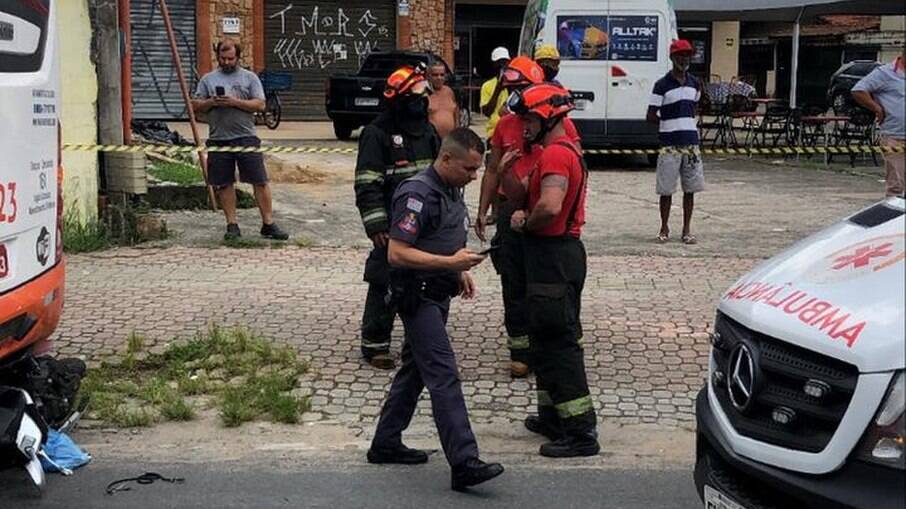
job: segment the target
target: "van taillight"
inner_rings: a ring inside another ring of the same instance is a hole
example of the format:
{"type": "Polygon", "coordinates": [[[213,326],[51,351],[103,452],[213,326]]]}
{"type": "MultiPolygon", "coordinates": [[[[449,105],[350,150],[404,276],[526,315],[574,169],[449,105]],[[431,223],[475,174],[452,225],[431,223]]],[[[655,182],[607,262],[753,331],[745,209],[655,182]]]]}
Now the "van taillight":
{"type": "Polygon", "coordinates": [[[615,65],[611,65],[611,76],[614,77],[623,77],[627,76],[627,75],[626,71],[619,66],[615,65]]]}
{"type": "Polygon", "coordinates": [[[57,195],[56,218],[56,232],[55,255],[55,262],[61,262],[63,255],[63,217],[64,213],[63,194],[63,183],[62,146],[62,137],[61,126],[58,118],[57,123],[57,176],[57,195]]]}

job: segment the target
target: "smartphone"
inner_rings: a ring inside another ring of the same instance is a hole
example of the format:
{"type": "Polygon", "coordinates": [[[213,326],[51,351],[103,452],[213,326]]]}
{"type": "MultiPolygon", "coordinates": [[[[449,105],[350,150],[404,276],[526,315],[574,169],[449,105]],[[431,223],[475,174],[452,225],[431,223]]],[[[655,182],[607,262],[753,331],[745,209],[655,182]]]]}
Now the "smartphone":
{"type": "Polygon", "coordinates": [[[215,88],[215,92],[217,96],[224,96],[225,94],[225,90],[223,86],[216,86],[215,88]]]}
{"type": "Polygon", "coordinates": [[[480,255],[487,255],[494,251],[498,250],[501,246],[498,244],[493,244],[489,246],[489,247],[478,253],[480,255]]]}

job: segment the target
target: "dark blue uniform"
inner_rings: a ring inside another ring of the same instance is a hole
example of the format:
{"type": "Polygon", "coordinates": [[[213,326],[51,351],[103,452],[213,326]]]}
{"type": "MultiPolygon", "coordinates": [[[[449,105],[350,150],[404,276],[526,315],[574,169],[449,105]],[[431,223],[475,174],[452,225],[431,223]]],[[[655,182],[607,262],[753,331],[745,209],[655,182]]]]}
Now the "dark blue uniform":
{"type": "MultiPolygon", "coordinates": [[[[400,446],[402,431],[408,427],[423,388],[427,388],[430,394],[434,418],[448,463],[455,467],[478,457],[477,443],[471,429],[454,354],[445,328],[452,296],[458,294],[460,273],[448,271],[421,271],[394,269],[391,273],[391,283],[405,331],[405,341],[402,351],[402,366],[394,378],[373,439],[372,448],[400,446]]],[[[394,194],[390,226],[391,239],[405,242],[422,251],[445,256],[454,254],[467,244],[468,214],[461,190],[448,187],[432,167],[402,183],[394,194]]]]}

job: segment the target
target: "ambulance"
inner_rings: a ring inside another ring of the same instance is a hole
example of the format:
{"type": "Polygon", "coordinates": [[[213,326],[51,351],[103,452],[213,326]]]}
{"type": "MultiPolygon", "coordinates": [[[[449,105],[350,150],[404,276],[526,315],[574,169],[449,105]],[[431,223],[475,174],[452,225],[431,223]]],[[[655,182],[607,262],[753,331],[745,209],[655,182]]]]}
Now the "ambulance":
{"type": "Polygon", "coordinates": [[[906,331],[904,327],[904,299],[906,295],[904,198],[893,197],[865,209],[800,242],[746,274],[721,296],[711,337],[709,377],[696,402],[697,427],[695,483],[706,508],[717,509],[785,507],[806,508],[903,508],[906,503],[906,374],[906,331]]]}
{"type": "Polygon", "coordinates": [[[574,94],[577,108],[570,116],[580,133],[584,147],[612,147],[655,148],[659,146],[657,126],[646,121],[647,108],[654,84],[670,70],[669,46],[677,36],[675,13],[669,0],[529,0],[525,12],[520,43],[520,54],[534,57],[534,50],[543,44],[556,46],[562,58],[557,80],[574,94]]]}
{"type": "Polygon", "coordinates": [[[51,0],[11,0],[0,2],[0,134],[0,370],[24,357],[47,349],[47,340],[57,326],[63,306],[64,270],[62,235],[63,208],[62,197],[61,134],[59,120],[60,94],[57,32],[55,28],[55,9],[51,0]]]}

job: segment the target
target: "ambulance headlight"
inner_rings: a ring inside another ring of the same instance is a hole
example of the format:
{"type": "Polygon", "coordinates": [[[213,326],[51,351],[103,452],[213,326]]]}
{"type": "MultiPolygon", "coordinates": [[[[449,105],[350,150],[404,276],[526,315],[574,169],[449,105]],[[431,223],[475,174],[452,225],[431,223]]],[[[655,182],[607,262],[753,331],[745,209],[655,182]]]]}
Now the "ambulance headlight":
{"type": "Polygon", "coordinates": [[[906,471],[906,372],[900,371],[896,373],[876,416],[867,430],[859,449],[859,458],[866,461],[896,468],[906,471]]]}

